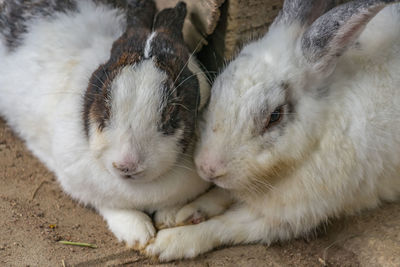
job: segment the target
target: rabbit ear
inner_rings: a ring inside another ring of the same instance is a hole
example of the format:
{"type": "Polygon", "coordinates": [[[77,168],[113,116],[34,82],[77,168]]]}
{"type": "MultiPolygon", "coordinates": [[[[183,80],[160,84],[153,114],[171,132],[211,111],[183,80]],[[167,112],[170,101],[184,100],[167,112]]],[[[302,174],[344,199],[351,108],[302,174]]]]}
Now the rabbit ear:
{"type": "Polygon", "coordinates": [[[385,4],[400,1],[389,0],[385,1],[373,0],[360,0],[358,1],[353,1],[337,7],[333,9],[316,20],[307,30],[302,37],[301,42],[301,49],[306,60],[311,63],[316,71],[328,71],[333,70],[338,57],[345,52],[348,47],[355,42],[362,32],[367,24],[379,11],[385,7],[385,4]]]}
{"type": "Polygon", "coordinates": [[[166,34],[172,35],[174,39],[179,39],[183,41],[183,36],[182,31],[185,18],[187,11],[185,2],[178,2],[174,8],[170,8],[164,9],[157,14],[155,20],[153,27],[154,31],[168,33],[166,34]]]}
{"type": "Polygon", "coordinates": [[[138,28],[145,28],[150,30],[152,27],[153,20],[156,10],[155,3],[151,0],[128,0],[126,3],[128,12],[127,13],[127,21],[129,27],[138,28]]]}
{"type": "Polygon", "coordinates": [[[320,16],[327,11],[335,6],[337,0],[286,0],[281,11],[275,20],[273,25],[286,24],[298,23],[308,26],[320,16]]]}

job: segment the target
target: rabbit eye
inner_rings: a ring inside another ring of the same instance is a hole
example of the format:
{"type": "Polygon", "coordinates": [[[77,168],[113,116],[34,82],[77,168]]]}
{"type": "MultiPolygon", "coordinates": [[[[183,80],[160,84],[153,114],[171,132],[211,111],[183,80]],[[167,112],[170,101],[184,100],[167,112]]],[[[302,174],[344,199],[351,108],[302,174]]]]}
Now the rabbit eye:
{"type": "Polygon", "coordinates": [[[281,108],[276,110],[271,114],[270,118],[269,123],[273,123],[278,122],[281,118],[281,108]]]}
{"type": "Polygon", "coordinates": [[[266,123],[265,129],[267,129],[276,124],[280,122],[283,116],[283,106],[276,108],[272,113],[271,113],[269,118],[266,123]]]}

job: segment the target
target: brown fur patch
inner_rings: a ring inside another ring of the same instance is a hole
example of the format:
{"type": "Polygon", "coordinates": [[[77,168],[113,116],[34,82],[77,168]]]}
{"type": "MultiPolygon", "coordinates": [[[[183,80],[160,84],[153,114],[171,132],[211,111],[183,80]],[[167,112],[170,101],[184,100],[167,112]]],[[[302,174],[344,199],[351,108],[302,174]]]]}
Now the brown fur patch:
{"type": "Polygon", "coordinates": [[[153,15],[154,17],[155,8],[154,1],[142,0],[136,1],[128,1],[127,8],[127,12],[128,26],[124,34],[113,43],[109,60],[104,64],[99,66],[95,72],[91,76],[84,98],[84,105],[83,116],[84,128],[87,136],[89,136],[90,122],[96,123],[99,130],[103,129],[110,117],[109,97],[110,95],[110,85],[115,77],[124,66],[132,65],[142,60],[145,43],[150,31],[153,15]]]}
{"type": "MultiPolygon", "coordinates": [[[[144,50],[146,42],[150,35],[152,19],[150,21],[148,10],[144,13],[134,12],[128,13],[128,27],[125,33],[113,44],[110,59],[93,73],[85,95],[84,120],[86,134],[89,135],[89,122],[95,122],[100,130],[104,128],[110,116],[110,107],[107,106],[111,82],[123,67],[136,64],[142,60],[149,59],[153,60],[157,68],[166,73],[168,78],[161,87],[162,93],[166,102],[162,103],[164,99],[160,99],[161,117],[158,128],[164,135],[173,135],[178,128],[183,130],[183,136],[180,141],[183,153],[188,148],[193,139],[198,106],[200,99],[199,83],[196,75],[191,72],[188,67],[190,53],[183,40],[182,31],[183,24],[186,13],[186,5],[179,2],[175,8],[165,9],[157,14],[153,28],[156,34],[151,43],[145,59],[144,50]]],[[[139,0],[135,2],[142,2],[146,0],[139,0]]]]}
{"type": "MultiPolygon", "coordinates": [[[[181,142],[185,149],[191,143],[193,136],[197,114],[197,108],[199,104],[200,98],[199,84],[196,75],[191,72],[187,66],[189,58],[189,53],[186,47],[181,44],[174,42],[167,35],[160,35],[156,36],[164,41],[157,42],[157,45],[164,45],[175,52],[173,55],[165,54],[156,54],[155,59],[156,66],[163,71],[167,73],[168,79],[165,84],[165,90],[164,95],[168,96],[167,101],[162,112],[162,120],[159,129],[166,134],[173,134],[183,123],[184,129],[184,136],[181,142]]],[[[156,46],[157,51],[162,51],[163,48],[158,49],[156,46]]]]}
{"type": "Polygon", "coordinates": [[[92,75],[89,81],[89,84],[85,94],[84,103],[84,121],[85,131],[88,136],[89,132],[89,122],[96,122],[101,131],[110,117],[110,108],[108,102],[110,94],[110,87],[113,80],[123,67],[139,62],[142,58],[137,51],[127,52],[127,50],[120,46],[126,44],[123,42],[119,44],[120,40],[126,37],[125,33],[119,40],[114,43],[110,59],[104,64],[99,66],[97,70],[92,75]]]}
{"type": "Polygon", "coordinates": [[[177,129],[183,127],[184,137],[180,140],[184,152],[191,142],[194,136],[194,131],[197,114],[197,109],[200,99],[199,83],[196,75],[191,72],[188,67],[188,62],[190,58],[190,53],[183,40],[182,31],[183,24],[186,13],[186,6],[182,1],[173,8],[163,10],[156,16],[153,29],[157,33],[152,43],[151,51],[149,56],[154,58],[156,66],[167,74],[168,78],[164,85],[164,94],[167,98],[166,104],[163,106],[162,117],[159,127],[160,131],[167,135],[174,134],[177,129]]]}

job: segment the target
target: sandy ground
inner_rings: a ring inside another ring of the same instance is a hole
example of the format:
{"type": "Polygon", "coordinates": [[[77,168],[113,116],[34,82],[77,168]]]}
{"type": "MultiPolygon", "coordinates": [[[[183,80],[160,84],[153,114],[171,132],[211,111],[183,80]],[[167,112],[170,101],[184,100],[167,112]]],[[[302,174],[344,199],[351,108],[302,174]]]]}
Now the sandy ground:
{"type": "MultiPolygon", "coordinates": [[[[0,119],[0,266],[63,266],[63,262],[67,266],[157,266],[158,264],[149,260],[119,243],[107,229],[105,222],[92,210],[80,206],[62,192],[54,177],[25,147],[25,146],[0,119]],[[58,243],[59,240],[67,240],[92,243],[98,245],[96,249],[69,246],[58,243]]],[[[308,238],[271,246],[253,245],[222,248],[191,261],[174,262],[162,266],[331,266],[400,266],[400,203],[388,203],[373,211],[367,211],[358,216],[333,221],[318,230],[316,234],[308,238]]]]}

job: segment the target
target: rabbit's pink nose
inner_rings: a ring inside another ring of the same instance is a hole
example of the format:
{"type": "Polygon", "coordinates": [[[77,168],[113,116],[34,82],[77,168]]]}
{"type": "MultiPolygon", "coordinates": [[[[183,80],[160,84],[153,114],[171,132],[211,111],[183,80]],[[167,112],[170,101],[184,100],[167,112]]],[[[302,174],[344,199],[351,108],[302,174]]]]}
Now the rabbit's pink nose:
{"type": "Polygon", "coordinates": [[[112,164],[115,169],[122,175],[127,178],[131,178],[131,176],[138,175],[138,174],[143,172],[144,171],[143,167],[140,166],[139,162],[135,161],[125,161],[121,162],[113,162],[112,164]]]}
{"type": "Polygon", "coordinates": [[[216,161],[208,160],[197,164],[198,170],[199,173],[202,178],[209,181],[212,181],[222,177],[226,175],[226,169],[225,164],[221,161],[216,161]]]}

